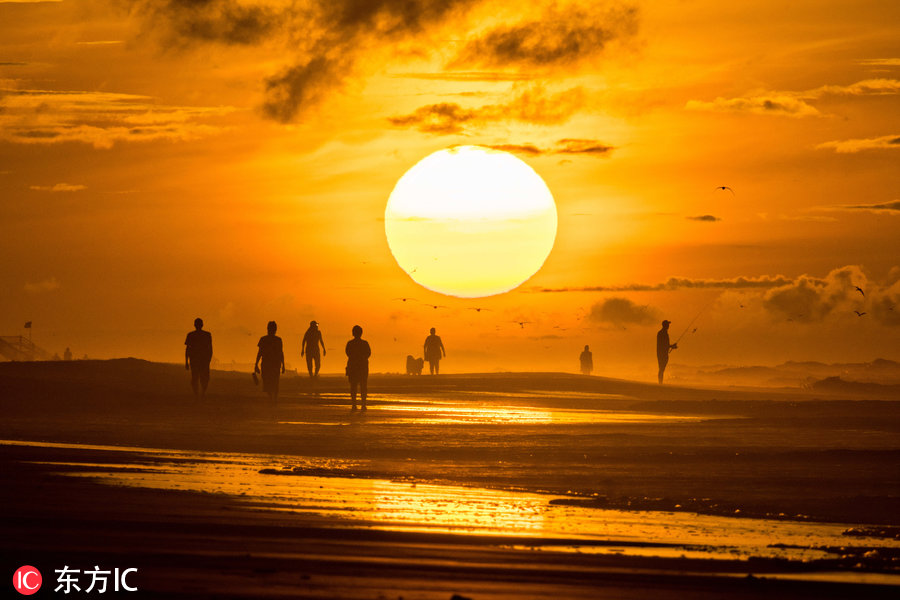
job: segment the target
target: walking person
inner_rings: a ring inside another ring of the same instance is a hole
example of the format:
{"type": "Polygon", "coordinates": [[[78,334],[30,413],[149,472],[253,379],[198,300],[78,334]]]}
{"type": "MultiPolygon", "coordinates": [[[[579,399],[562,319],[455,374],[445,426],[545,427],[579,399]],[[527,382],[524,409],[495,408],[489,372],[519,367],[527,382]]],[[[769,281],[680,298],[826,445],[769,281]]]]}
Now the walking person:
{"type": "MultiPolygon", "coordinates": [[[[205,395],[210,377],[210,364],[213,352],[211,334],[203,329],[203,322],[202,318],[195,318],[194,323],[195,330],[188,333],[185,342],[185,369],[191,371],[191,386],[196,399],[202,399],[205,395]]],[[[71,354],[67,349],[67,353],[71,358],[71,354]]]]}
{"type": "Polygon", "coordinates": [[[368,360],[371,355],[371,350],[367,341],[361,338],[363,331],[359,325],[355,325],[352,329],[353,339],[347,342],[345,350],[347,357],[346,375],[349,377],[352,412],[357,410],[356,396],[358,388],[361,402],[361,410],[367,410],[366,401],[367,397],[368,360]]]}
{"type": "Polygon", "coordinates": [[[306,356],[306,362],[310,378],[313,379],[314,387],[321,365],[321,357],[327,354],[321,332],[318,327],[317,321],[312,320],[301,342],[301,357],[306,356]],[[321,345],[321,355],[319,351],[321,345]]]}
{"type": "Polygon", "coordinates": [[[580,367],[582,374],[586,375],[590,375],[593,369],[592,353],[589,348],[589,345],[585,345],[584,350],[580,355],[580,367]]]}
{"type": "Polygon", "coordinates": [[[260,373],[263,383],[263,389],[269,396],[272,402],[276,402],[279,390],[280,374],[285,373],[285,365],[282,339],[275,335],[278,326],[274,320],[267,323],[267,335],[260,338],[258,345],[259,349],[256,358],[254,369],[254,373],[260,373]]]}
{"type": "Polygon", "coordinates": [[[659,368],[658,375],[658,380],[659,384],[663,384],[663,376],[669,358],[669,354],[672,350],[677,349],[677,344],[670,344],[668,332],[670,321],[663,320],[661,329],[657,335],[657,355],[659,368]]]}
{"type": "Polygon", "coordinates": [[[439,373],[439,363],[442,357],[446,357],[446,353],[440,337],[436,335],[436,329],[432,327],[430,330],[430,334],[426,339],[424,343],[424,359],[429,363],[430,373],[433,375],[439,373]]]}

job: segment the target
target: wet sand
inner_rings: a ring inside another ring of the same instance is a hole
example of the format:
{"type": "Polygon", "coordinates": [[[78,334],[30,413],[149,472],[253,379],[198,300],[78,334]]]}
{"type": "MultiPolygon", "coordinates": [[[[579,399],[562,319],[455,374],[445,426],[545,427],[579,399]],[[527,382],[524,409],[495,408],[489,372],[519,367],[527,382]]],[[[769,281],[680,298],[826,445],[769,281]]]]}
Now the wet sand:
{"type": "Polygon", "coordinates": [[[4,414],[0,438],[21,443],[1,445],[4,563],[10,568],[41,562],[50,571],[63,566],[139,567],[139,587],[170,596],[408,598],[635,597],[868,597],[895,595],[898,555],[892,536],[898,524],[900,399],[825,397],[795,390],[690,389],[557,374],[454,375],[437,377],[372,376],[369,413],[350,415],[342,377],[322,377],[315,396],[306,377],[284,379],[280,403],[271,407],[245,374],[214,372],[210,396],[200,404],[191,397],[183,367],[127,361],[0,365],[0,392],[4,414]],[[720,519],[737,534],[750,523],[778,522],[832,532],[868,528],[885,535],[847,538],[844,548],[787,548],[805,545],[773,529],[773,548],[726,556],[662,530],[693,521],[700,530],[704,519],[720,519]],[[502,515],[527,508],[541,519],[501,519],[502,515]],[[636,524],[604,528],[620,510],[636,524]],[[413,497],[436,503],[407,515],[413,497]],[[336,498],[352,499],[353,515],[338,506],[336,498]],[[503,497],[511,490],[523,496],[505,508],[503,497]]]}

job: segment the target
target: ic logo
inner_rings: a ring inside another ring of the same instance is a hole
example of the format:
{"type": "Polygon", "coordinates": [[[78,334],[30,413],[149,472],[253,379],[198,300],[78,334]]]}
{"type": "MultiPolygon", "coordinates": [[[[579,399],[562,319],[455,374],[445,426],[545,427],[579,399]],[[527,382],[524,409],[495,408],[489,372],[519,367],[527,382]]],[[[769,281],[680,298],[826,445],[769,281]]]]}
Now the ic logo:
{"type": "Polygon", "coordinates": [[[18,592],[23,595],[31,595],[35,593],[41,588],[42,582],[42,577],[40,573],[35,567],[26,565],[19,568],[15,573],[13,577],[13,585],[18,592]]]}

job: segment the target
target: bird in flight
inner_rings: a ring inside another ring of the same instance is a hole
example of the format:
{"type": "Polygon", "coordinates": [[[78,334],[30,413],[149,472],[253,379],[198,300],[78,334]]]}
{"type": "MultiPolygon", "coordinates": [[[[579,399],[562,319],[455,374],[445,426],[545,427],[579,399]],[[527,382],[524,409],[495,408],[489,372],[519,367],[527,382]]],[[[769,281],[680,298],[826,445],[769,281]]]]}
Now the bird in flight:
{"type": "Polygon", "coordinates": [[[727,190],[730,191],[734,196],[734,192],[733,189],[727,186],[718,186],[714,189],[723,191],[727,190]]]}
{"type": "Polygon", "coordinates": [[[445,308],[450,308],[444,305],[428,305],[430,306],[434,309],[445,308]]]}
{"type": "Polygon", "coordinates": [[[489,309],[481,307],[468,307],[469,310],[473,310],[477,312],[485,311],[489,311],[492,309],[489,309]]]}
{"type": "Polygon", "coordinates": [[[524,329],[524,325],[527,324],[531,323],[527,321],[511,321],[514,323],[519,324],[522,329],[524,329]]]}
{"type": "Polygon", "coordinates": [[[868,313],[864,312],[860,312],[855,310],[852,312],[856,313],[856,315],[860,317],[868,313]]]}
{"type": "Polygon", "coordinates": [[[861,293],[863,297],[865,297],[865,293],[864,292],[859,286],[855,286],[855,290],[860,292],[861,293]]]}
{"type": "Polygon", "coordinates": [[[399,300],[403,302],[412,301],[418,301],[414,298],[409,298],[401,297],[399,298],[395,298],[392,300],[399,300]]]}

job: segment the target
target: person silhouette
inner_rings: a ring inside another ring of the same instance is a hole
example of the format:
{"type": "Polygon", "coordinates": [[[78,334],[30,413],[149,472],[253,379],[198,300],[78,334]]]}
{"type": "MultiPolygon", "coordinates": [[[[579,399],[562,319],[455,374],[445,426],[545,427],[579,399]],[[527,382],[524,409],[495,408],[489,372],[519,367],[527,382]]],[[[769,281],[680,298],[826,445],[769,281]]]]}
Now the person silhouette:
{"type": "Polygon", "coordinates": [[[322,351],[321,356],[327,354],[321,332],[318,328],[318,321],[312,320],[301,342],[301,357],[306,356],[306,362],[311,379],[317,377],[321,366],[321,357],[319,351],[320,344],[322,351]]]}
{"type": "Polygon", "coordinates": [[[663,376],[668,360],[669,354],[672,350],[677,349],[677,344],[670,344],[668,332],[670,321],[663,320],[661,329],[657,335],[657,355],[659,367],[658,378],[659,385],[663,383],[663,376]]]}
{"type": "Polygon", "coordinates": [[[584,350],[580,355],[580,367],[582,374],[586,375],[590,375],[593,369],[592,353],[589,348],[589,345],[585,345],[584,350]]]}
{"type": "Polygon", "coordinates": [[[424,359],[429,363],[430,373],[434,375],[439,373],[439,362],[443,356],[445,357],[446,353],[440,337],[436,335],[436,329],[432,327],[430,330],[430,335],[425,339],[424,346],[424,359]]]}
{"type": "Polygon", "coordinates": [[[259,349],[256,358],[254,369],[254,373],[260,373],[263,383],[263,389],[269,396],[272,402],[276,401],[279,392],[280,374],[285,373],[285,365],[282,339],[275,335],[278,326],[274,320],[267,323],[267,335],[260,338],[258,345],[259,349]]]}
{"type": "Polygon", "coordinates": [[[73,355],[69,347],[68,346],[65,350],[63,357],[63,360],[68,361],[74,360],[73,359],[73,355]]]}
{"type": "Polygon", "coordinates": [[[348,358],[346,369],[346,374],[349,378],[352,407],[352,412],[357,410],[356,398],[358,387],[361,401],[361,410],[367,410],[367,392],[368,360],[371,355],[371,349],[367,341],[361,338],[363,330],[358,324],[352,328],[353,339],[347,342],[345,352],[348,358]]]}
{"type": "Polygon", "coordinates": [[[206,392],[210,377],[210,364],[213,352],[212,345],[212,340],[210,332],[203,330],[203,322],[202,318],[195,318],[194,323],[195,330],[188,333],[185,342],[185,369],[191,371],[191,386],[195,397],[202,398],[206,392]]]}

